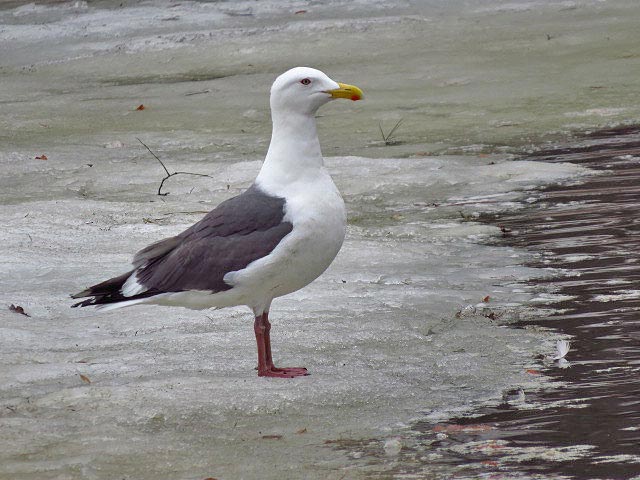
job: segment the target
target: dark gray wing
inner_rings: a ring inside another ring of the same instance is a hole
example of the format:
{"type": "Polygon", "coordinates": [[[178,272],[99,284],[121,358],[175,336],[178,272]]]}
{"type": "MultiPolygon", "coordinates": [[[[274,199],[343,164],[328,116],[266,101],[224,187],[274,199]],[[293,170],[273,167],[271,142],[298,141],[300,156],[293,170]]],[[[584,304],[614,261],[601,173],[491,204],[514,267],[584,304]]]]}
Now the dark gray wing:
{"type": "Polygon", "coordinates": [[[138,268],[146,264],[150,263],[154,260],[162,257],[177,247],[182,242],[179,236],[164,239],[149,245],[135,254],[132,263],[134,268],[138,268]]]}
{"type": "Polygon", "coordinates": [[[210,212],[200,221],[179,235],[153,244],[142,250],[134,258],[134,266],[138,266],[137,275],[138,282],[149,292],[176,292],[188,290],[201,290],[217,292],[233,288],[222,280],[228,272],[240,270],[257,259],[267,256],[293,228],[290,222],[283,221],[285,213],[285,199],[268,195],[254,185],[242,194],[226,201],[210,212]]]}

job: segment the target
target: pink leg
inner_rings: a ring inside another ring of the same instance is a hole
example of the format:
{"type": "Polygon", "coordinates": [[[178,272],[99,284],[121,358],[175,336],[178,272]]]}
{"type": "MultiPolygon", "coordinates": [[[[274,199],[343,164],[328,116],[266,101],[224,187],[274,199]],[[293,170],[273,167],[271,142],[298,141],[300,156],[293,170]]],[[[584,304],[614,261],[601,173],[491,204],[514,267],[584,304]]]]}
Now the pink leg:
{"type": "Polygon", "coordinates": [[[255,317],[254,328],[258,351],[258,375],[261,376],[285,378],[292,378],[298,376],[309,375],[306,368],[276,368],[273,363],[271,351],[270,332],[271,326],[268,320],[268,313],[266,312],[261,315],[255,317]]]}

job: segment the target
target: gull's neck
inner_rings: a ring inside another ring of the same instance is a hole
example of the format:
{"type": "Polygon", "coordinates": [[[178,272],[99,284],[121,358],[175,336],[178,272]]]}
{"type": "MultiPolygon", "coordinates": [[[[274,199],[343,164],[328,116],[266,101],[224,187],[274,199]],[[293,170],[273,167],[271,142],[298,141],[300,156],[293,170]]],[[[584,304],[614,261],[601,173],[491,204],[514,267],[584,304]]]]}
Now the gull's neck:
{"type": "Polygon", "coordinates": [[[284,113],[272,112],[272,119],[273,125],[271,142],[261,170],[255,182],[264,187],[283,187],[297,182],[312,181],[320,175],[325,173],[324,165],[319,141],[317,133],[315,117],[311,114],[284,113]]]}

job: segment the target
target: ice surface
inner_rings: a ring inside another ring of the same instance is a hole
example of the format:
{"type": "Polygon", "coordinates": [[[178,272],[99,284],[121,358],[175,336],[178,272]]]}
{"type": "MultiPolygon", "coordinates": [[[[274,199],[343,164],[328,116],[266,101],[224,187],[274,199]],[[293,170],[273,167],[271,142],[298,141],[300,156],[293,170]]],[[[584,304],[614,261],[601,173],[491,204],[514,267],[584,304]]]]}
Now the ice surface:
{"type": "Polygon", "coordinates": [[[478,221],[481,213],[520,208],[541,184],[576,179],[589,172],[575,165],[514,162],[509,154],[541,138],[579,126],[591,127],[637,114],[639,105],[627,86],[638,60],[624,49],[638,30],[632,2],[513,2],[485,1],[475,9],[460,10],[456,2],[271,2],[185,2],[153,1],[119,7],[120,2],[23,4],[0,10],[0,169],[0,242],[0,439],[0,478],[23,479],[359,478],[368,476],[366,457],[357,461],[332,445],[370,438],[380,442],[391,463],[402,443],[400,432],[413,418],[443,418],[500,395],[504,388],[536,382],[523,372],[534,353],[552,353],[556,338],[544,331],[500,328],[518,316],[520,305],[538,293],[516,285],[530,276],[550,274],[522,267],[530,253],[484,244],[501,230],[478,221]],[[251,315],[242,308],[203,312],[145,306],[109,313],[70,309],[67,295],[126,269],[133,253],[150,242],[177,233],[199,219],[210,207],[248,187],[257,172],[269,138],[267,91],[275,75],[296,64],[311,64],[365,89],[366,102],[333,104],[321,111],[319,122],[326,161],[348,203],[348,240],[332,268],[309,288],[273,302],[274,352],[278,364],[309,366],[312,375],[289,382],[257,378],[251,315]],[[166,198],[155,195],[164,171],[135,138],[140,137],[174,170],[208,174],[213,178],[178,175],[165,182],[166,198]],[[397,144],[384,145],[379,136],[378,123],[388,130],[402,117],[397,144]],[[21,305],[30,317],[8,311],[9,304],[21,305]],[[499,322],[487,317],[499,311],[499,322]]]}
{"type": "MultiPolygon", "coordinates": [[[[286,382],[258,378],[254,372],[255,356],[250,314],[240,308],[208,312],[142,307],[110,313],[70,310],[67,294],[125,269],[132,253],[151,241],[176,233],[198,218],[215,202],[236,192],[226,190],[227,172],[200,181],[197,195],[185,188],[195,180],[185,177],[169,188],[175,192],[162,201],[153,193],[158,171],[109,162],[100,170],[50,162],[25,174],[18,197],[3,207],[1,303],[19,303],[32,317],[2,313],[1,400],[4,408],[1,426],[10,448],[3,450],[2,473],[20,478],[56,478],[61,474],[86,478],[106,478],[110,472],[126,473],[132,478],[203,478],[208,475],[279,479],[291,472],[310,478],[324,478],[347,463],[344,457],[323,444],[329,440],[384,435],[425,411],[453,412],[499,393],[501,388],[519,380],[530,355],[552,339],[538,333],[498,328],[479,311],[458,317],[455,312],[490,295],[489,309],[529,297],[500,286],[535,274],[519,264],[528,254],[510,249],[477,244],[478,240],[499,234],[498,228],[463,220],[449,204],[466,200],[461,192],[470,192],[473,206],[483,191],[507,193],[514,202],[517,187],[540,181],[538,170],[546,165],[523,162],[486,166],[471,158],[375,159],[336,157],[327,160],[348,201],[350,221],[348,240],[332,268],[312,286],[275,302],[272,311],[275,358],[284,365],[302,364],[311,368],[312,376],[286,382]],[[271,474],[263,474],[263,463],[274,462],[271,474]],[[93,186],[82,193],[73,189],[90,182],[93,186]],[[441,202],[443,207],[428,207],[431,202],[441,202]]],[[[557,164],[547,169],[546,181],[584,173],[580,167],[557,164]]],[[[260,165],[253,161],[235,172],[234,185],[248,185],[260,165]]]]}

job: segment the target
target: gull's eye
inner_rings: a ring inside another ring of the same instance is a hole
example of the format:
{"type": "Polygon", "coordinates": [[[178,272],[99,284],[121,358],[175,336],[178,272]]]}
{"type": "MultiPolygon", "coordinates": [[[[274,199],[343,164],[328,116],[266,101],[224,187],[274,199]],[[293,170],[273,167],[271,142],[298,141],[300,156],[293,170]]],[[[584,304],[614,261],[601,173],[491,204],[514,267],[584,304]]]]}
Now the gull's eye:
{"type": "Polygon", "coordinates": [[[300,83],[304,85],[308,85],[312,82],[311,81],[309,78],[305,78],[301,80],[300,83]]]}

